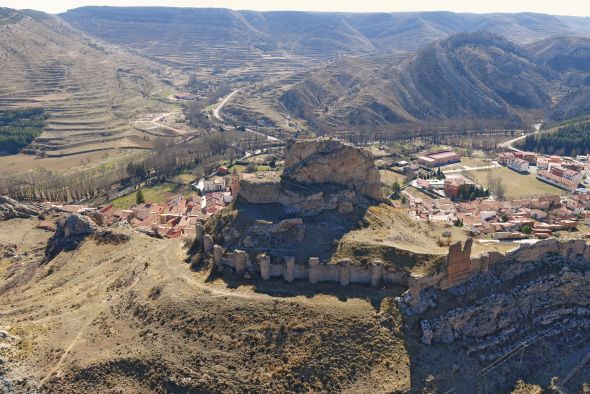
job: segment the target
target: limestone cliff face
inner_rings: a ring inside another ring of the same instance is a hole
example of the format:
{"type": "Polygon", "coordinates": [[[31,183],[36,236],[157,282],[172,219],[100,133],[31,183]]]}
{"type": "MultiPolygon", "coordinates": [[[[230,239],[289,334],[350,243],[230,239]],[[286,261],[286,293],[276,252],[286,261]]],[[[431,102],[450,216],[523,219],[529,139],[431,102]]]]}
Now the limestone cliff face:
{"type": "Polygon", "coordinates": [[[251,204],[269,204],[276,203],[282,205],[288,214],[295,214],[301,216],[314,216],[326,210],[336,210],[343,215],[353,211],[356,206],[368,206],[372,200],[382,200],[380,177],[372,156],[368,151],[336,140],[320,138],[295,141],[288,147],[285,159],[285,168],[281,176],[269,176],[262,178],[243,179],[240,183],[240,196],[251,204]]]}
{"type": "Polygon", "coordinates": [[[349,213],[357,202],[359,198],[354,191],[345,189],[330,193],[320,190],[310,193],[305,193],[287,189],[281,183],[270,181],[254,181],[252,182],[242,182],[240,192],[240,196],[250,203],[257,204],[261,204],[278,203],[285,207],[285,211],[290,214],[296,214],[302,216],[314,216],[326,210],[337,210],[341,213],[349,213]]]}
{"type": "Polygon", "coordinates": [[[495,360],[505,355],[523,341],[541,333],[545,336],[555,336],[565,338],[572,333],[584,336],[590,336],[590,265],[588,261],[589,247],[582,241],[559,242],[552,240],[533,245],[525,246],[494,265],[486,272],[481,272],[465,283],[452,289],[432,291],[432,308],[425,312],[420,320],[422,340],[425,344],[448,343],[457,343],[482,360],[495,360]]]}
{"type": "Polygon", "coordinates": [[[382,200],[380,181],[380,175],[370,152],[360,148],[331,139],[309,139],[296,141],[286,153],[283,177],[303,184],[334,183],[342,185],[375,200],[382,200]]]}

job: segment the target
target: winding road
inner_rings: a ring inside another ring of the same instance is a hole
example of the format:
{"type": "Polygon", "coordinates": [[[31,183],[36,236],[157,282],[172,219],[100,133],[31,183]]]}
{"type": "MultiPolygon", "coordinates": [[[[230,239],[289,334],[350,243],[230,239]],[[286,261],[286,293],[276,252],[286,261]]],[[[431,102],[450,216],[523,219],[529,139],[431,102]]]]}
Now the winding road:
{"type": "Polygon", "coordinates": [[[217,119],[221,121],[223,121],[222,116],[221,118],[220,111],[222,110],[223,106],[227,104],[227,103],[233,96],[239,92],[240,92],[240,89],[236,89],[223,99],[221,101],[217,107],[213,110],[213,116],[217,119]]]}
{"type": "Polygon", "coordinates": [[[542,123],[538,123],[534,125],[535,130],[532,134],[524,135],[515,138],[504,142],[498,145],[498,147],[510,149],[510,150],[520,152],[521,150],[513,146],[516,142],[524,139],[529,135],[531,135],[539,133],[542,123]]]}
{"type": "MultiPolygon", "coordinates": [[[[229,101],[232,97],[240,91],[240,89],[236,89],[223,99],[213,111],[213,116],[218,120],[223,122],[223,118],[222,118],[220,113],[222,109],[229,101]]],[[[266,137],[270,141],[282,141],[275,137],[267,135],[258,131],[253,130],[249,128],[246,128],[246,131],[266,137]]]]}

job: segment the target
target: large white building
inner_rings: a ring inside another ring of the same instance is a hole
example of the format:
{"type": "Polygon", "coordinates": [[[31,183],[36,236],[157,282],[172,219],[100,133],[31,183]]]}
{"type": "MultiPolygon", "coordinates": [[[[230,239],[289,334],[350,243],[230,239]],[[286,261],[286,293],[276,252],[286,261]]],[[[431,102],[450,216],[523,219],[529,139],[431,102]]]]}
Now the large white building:
{"type": "Polygon", "coordinates": [[[214,178],[206,179],[202,178],[196,183],[192,186],[201,191],[202,194],[212,192],[221,192],[225,191],[226,185],[225,179],[222,177],[212,177],[214,178]]]}
{"type": "Polygon", "coordinates": [[[506,163],[507,167],[518,172],[528,172],[529,168],[529,162],[523,159],[521,159],[517,157],[511,157],[506,160],[506,163]]]}
{"type": "Polygon", "coordinates": [[[578,185],[582,182],[583,178],[583,174],[569,169],[565,169],[559,166],[550,166],[549,170],[537,170],[537,178],[546,182],[554,185],[560,188],[570,191],[577,189],[578,185]]]}

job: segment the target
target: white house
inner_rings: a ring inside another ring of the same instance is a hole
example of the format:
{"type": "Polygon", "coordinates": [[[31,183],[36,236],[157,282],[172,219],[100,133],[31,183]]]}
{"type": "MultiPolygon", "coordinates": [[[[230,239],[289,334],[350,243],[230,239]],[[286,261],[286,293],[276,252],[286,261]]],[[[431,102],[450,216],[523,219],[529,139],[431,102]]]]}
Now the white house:
{"type": "Polygon", "coordinates": [[[200,191],[204,193],[216,192],[220,192],[225,191],[225,179],[221,177],[217,176],[214,177],[210,179],[205,179],[203,182],[203,187],[200,191]]]}
{"type": "Polygon", "coordinates": [[[518,172],[528,172],[529,166],[529,165],[528,161],[515,157],[511,157],[507,159],[506,163],[509,168],[514,170],[518,172]]]}

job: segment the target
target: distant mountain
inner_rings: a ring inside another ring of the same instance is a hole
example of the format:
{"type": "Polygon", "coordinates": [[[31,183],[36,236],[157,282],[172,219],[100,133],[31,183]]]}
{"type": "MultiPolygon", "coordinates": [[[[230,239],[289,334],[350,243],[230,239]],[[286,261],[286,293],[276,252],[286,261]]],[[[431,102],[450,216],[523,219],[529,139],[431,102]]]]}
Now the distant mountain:
{"type": "Polygon", "coordinates": [[[22,11],[0,8],[0,112],[13,109],[36,107],[44,108],[49,116],[43,134],[32,144],[34,150],[44,150],[47,154],[66,155],[74,152],[121,147],[141,147],[146,144],[142,135],[129,125],[129,118],[156,105],[148,96],[164,88],[157,76],[164,77],[167,71],[161,64],[153,62],[88,36],[74,29],[58,17],[34,11],[22,11]]]}
{"type": "Polygon", "coordinates": [[[390,124],[449,119],[466,119],[473,118],[518,120],[522,114],[532,111],[543,111],[551,105],[550,84],[543,75],[541,66],[532,61],[527,52],[504,38],[490,33],[460,33],[438,42],[398,62],[377,61],[368,66],[366,61],[357,62],[353,59],[333,63],[318,71],[310,73],[308,77],[281,96],[280,101],[287,111],[297,116],[303,116],[313,125],[336,128],[373,128],[390,124]]]}
{"type": "Polygon", "coordinates": [[[393,93],[398,99],[402,107],[416,119],[440,119],[458,117],[504,118],[517,116],[515,109],[542,109],[550,104],[550,98],[547,94],[546,82],[536,66],[527,56],[526,52],[504,38],[487,33],[465,33],[454,35],[444,41],[440,41],[419,52],[398,67],[393,77],[393,93]]]}
{"type": "MultiPolygon", "coordinates": [[[[448,12],[397,13],[364,13],[263,12],[205,8],[127,7],[81,7],[59,15],[73,27],[107,42],[126,47],[158,62],[188,69],[203,67],[218,76],[218,71],[239,68],[247,81],[254,71],[263,85],[277,82],[274,95],[265,96],[265,103],[275,103],[279,113],[288,112],[297,117],[305,118],[314,127],[336,129],[349,128],[370,130],[387,126],[441,120],[476,119],[502,119],[515,122],[543,114],[554,120],[581,115],[590,110],[590,94],[580,87],[590,86],[590,18],[564,17],[530,13],[504,14],[459,14],[448,12]],[[308,73],[310,65],[319,68],[308,73]]],[[[268,85],[260,89],[268,92],[268,85]]]]}
{"type": "Polygon", "coordinates": [[[583,86],[562,98],[551,110],[547,116],[548,119],[552,121],[562,121],[590,115],[590,86],[583,86]]]}
{"type": "Polygon", "coordinates": [[[547,115],[548,120],[560,121],[590,114],[590,38],[584,37],[554,37],[527,45],[526,49],[534,61],[545,67],[545,74],[551,82],[553,87],[552,94],[556,104],[547,115]]]}
{"type": "Polygon", "coordinates": [[[546,39],[531,44],[525,47],[532,58],[537,62],[541,64],[545,64],[557,72],[573,71],[590,72],[590,38],[586,37],[554,37],[546,39]]]}
{"type": "Polygon", "coordinates": [[[125,45],[155,59],[184,66],[195,64],[209,66],[238,67],[265,54],[277,54],[315,59],[332,59],[340,55],[387,54],[403,51],[414,51],[457,32],[491,31],[519,44],[526,44],[557,35],[573,35],[590,36],[590,19],[529,13],[507,14],[459,14],[448,12],[378,13],[353,14],[349,13],[273,12],[237,11],[225,9],[196,8],[118,7],[81,7],[60,15],[78,29],[116,44],[125,45]]]}

